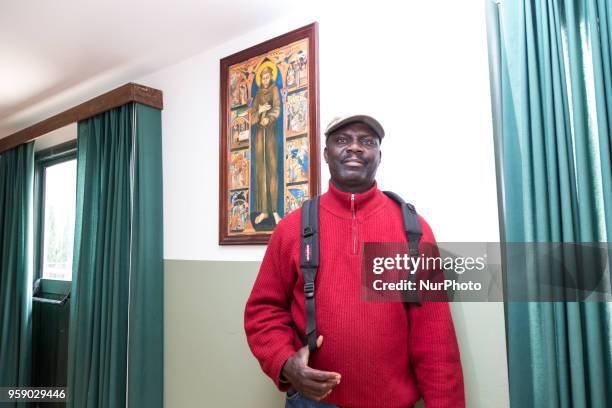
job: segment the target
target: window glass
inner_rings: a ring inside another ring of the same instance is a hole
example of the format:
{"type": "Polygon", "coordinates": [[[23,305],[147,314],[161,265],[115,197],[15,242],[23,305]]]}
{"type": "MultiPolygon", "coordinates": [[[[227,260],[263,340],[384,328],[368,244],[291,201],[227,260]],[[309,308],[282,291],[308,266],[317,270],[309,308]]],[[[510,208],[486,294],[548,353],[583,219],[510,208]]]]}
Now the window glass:
{"type": "Polygon", "coordinates": [[[42,266],[43,270],[42,277],[48,279],[71,280],[72,274],[72,268],[76,195],[76,160],[70,160],[45,168],[44,182],[44,238],[42,254],[43,258],[42,266]]]}

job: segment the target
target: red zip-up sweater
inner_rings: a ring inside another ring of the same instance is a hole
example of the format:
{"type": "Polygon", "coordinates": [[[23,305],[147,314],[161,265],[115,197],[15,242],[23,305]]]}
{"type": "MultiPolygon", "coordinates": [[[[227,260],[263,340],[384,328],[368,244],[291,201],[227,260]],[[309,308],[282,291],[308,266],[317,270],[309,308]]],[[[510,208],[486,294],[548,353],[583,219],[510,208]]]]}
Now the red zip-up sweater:
{"type": "MultiPolygon", "coordinates": [[[[324,337],[323,346],[310,356],[309,366],[321,370],[339,372],[343,379],[325,400],[344,408],[409,408],[423,396],[427,408],[465,407],[462,371],[458,347],[448,303],[432,302],[407,308],[401,302],[366,302],[361,300],[361,243],[366,242],[406,242],[400,207],[375,186],[361,194],[342,193],[330,180],[328,192],[320,197],[320,265],[316,279],[316,314],[318,333],[324,337]]],[[[284,391],[288,387],[278,381],[285,361],[303,345],[297,332],[304,333],[306,324],[303,279],[299,269],[301,210],[296,210],[285,217],[277,226],[272,236],[245,309],[245,328],[249,346],[266,374],[284,391]]],[[[428,224],[420,217],[423,233],[421,243],[436,243],[428,224]]]]}

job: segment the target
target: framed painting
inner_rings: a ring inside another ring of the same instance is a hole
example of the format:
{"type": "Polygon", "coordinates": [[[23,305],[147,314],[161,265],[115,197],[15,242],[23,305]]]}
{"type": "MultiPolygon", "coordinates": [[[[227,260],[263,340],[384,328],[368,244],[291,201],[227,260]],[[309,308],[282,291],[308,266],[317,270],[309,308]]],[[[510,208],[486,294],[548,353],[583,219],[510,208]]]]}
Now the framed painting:
{"type": "Polygon", "coordinates": [[[220,63],[220,101],[219,244],[267,244],[275,227],[285,215],[300,207],[304,200],[319,193],[319,143],[317,37],[317,23],[313,23],[222,59],[220,63]]]}

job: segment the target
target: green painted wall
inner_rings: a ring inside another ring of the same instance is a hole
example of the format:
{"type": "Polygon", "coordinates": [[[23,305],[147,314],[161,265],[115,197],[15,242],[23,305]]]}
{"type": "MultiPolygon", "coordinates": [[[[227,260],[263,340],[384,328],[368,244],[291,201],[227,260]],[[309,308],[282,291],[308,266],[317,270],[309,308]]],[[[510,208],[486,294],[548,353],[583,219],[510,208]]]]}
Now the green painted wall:
{"type": "Polygon", "coordinates": [[[165,351],[164,356],[165,374],[165,408],[192,407],[216,407],[231,408],[236,407],[265,408],[284,407],[284,397],[263,373],[248,347],[243,327],[243,315],[245,303],[257,274],[259,262],[195,261],[165,260],[165,351]]]}

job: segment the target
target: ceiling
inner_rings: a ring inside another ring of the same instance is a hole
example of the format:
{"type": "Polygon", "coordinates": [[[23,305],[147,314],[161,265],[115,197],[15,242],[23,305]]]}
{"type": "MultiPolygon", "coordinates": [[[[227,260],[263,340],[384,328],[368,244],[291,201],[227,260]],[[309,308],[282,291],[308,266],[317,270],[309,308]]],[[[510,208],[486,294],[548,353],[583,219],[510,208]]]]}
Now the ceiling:
{"type": "Polygon", "coordinates": [[[0,0],[0,137],[6,136],[106,91],[240,35],[295,11],[300,3],[276,0],[173,0],[133,0],[129,1],[109,0],[100,1],[84,0],[26,0],[22,1],[0,0]]]}

